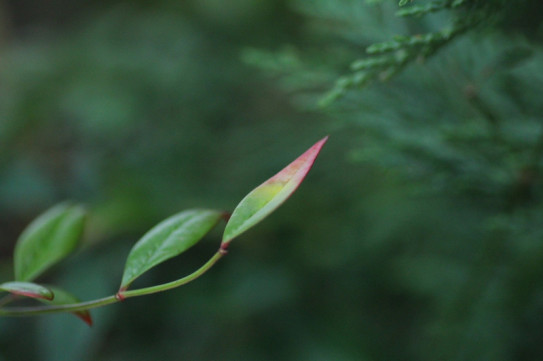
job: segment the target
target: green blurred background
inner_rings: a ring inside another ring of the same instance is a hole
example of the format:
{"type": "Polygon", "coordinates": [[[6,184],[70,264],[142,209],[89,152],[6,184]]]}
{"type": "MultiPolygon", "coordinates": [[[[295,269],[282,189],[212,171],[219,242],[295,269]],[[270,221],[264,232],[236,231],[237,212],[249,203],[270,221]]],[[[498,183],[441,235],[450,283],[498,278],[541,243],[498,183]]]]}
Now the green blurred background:
{"type": "MultiPolygon", "coordinates": [[[[232,244],[230,254],[202,278],[181,288],[92,311],[96,323],[91,329],[70,314],[0,320],[0,361],[143,360],[295,360],[299,361],[442,360],[534,360],[543,357],[543,219],[541,170],[543,153],[542,109],[543,63],[540,1],[523,0],[506,9],[508,1],[489,1],[507,13],[456,39],[426,61],[417,61],[392,80],[348,91],[343,98],[323,110],[316,106],[318,100],[365,50],[365,46],[400,35],[422,33],[446,26],[457,13],[441,12],[425,18],[401,19],[394,15],[399,6],[395,0],[188,0],[126,1],[0,0],[0,282],[13,279],[11,256],[17,236],[34,217],[57,202],[69,199],[87,204],[90,216],[82,249],[51,271],[42,281],[57,284],[86,300],[113,294],[119,285],[125,258],[133,243],[149,228],[173,213],[193,206],[232,210],[240,199],[327,133],[331,138],[299,191],[270,218],[232,244]]],[[[216,230],[191,251],[151,271],[137,282],[141,286],[169,281],[190,273],[209,258],[219,245],[220,230],[216,230]]]]}

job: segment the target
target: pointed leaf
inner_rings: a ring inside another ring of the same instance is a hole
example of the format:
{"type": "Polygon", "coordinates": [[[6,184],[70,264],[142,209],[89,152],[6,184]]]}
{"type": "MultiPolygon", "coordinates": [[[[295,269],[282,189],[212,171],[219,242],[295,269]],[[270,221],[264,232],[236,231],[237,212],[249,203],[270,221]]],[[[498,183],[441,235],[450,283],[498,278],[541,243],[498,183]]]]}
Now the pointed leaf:
{"type": "Polygon", "coordinates": [[[48,288],[34,283],[26,282],[7,282],[0,285],[0,290],[6,291],[16,295],[19,295],[32,298],[47,300],[54,300],[54,294],[52,290],[48,288]]]}
{"type": "Polygon", "coordinates": [[[80,205],[60,204],[48,210],[33,221],[23,232],[17,242],[15,248],[14,257],[15,279],[21,281],[30,281],[36,278],[46,270],[69,254],[76,246],[82,236],[85,217],[85,211],[80,205]]]}
{"type": "MultiPolygon", "coordinates": [[[[78,303],[81,301],[78,298],[64,290],[60,289],[56,287],[47,287],[52,290],[55,296],[53,300],[40,299],[40,301],[46,304],[51,305],[64,305],[78,303]]],[[[93,322],[89,311],[87,310],[72,312],[73,314],[83,320],[87,325],[92,326],[93,322]]]]}
{"type": "Polygon", "coordinates": [[[139,276],[156,265],[180,254],[195,244],[216,225],[223,216],[223,212],[212,210],[200,210],[188,210],[177,214],[161,222],[145,234],[134,246],[128,256],[123,275],[121,286],[121,290],[127,289],[130,284],[139,276]]]}
{"type": "Polygon", "coordinates": [[[327,136],[315,144],[290,164],[274,176],[250,192],[238,205],[233,212],[226,226],[221,247],[225,249],[231,240],[247,230],[259,222],[267,216],[283,203],[297,188],[311,168],[324,143],[328,140],[327,136]]]}

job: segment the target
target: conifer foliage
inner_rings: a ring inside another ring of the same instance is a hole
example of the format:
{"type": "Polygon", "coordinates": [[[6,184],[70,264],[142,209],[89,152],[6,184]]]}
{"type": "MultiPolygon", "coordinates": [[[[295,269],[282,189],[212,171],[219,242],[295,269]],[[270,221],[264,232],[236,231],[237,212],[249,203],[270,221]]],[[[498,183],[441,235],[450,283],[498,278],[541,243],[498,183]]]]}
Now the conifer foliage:
{"type": "MultiPolygon", "coordinates": [[[[298,1],[293,5],[306,21],[306,34],[319,34],[320,42],[297,46],[290,44],[279,50],[246,49],[243,55],[246,62],[274,76],[280,86],[292,95],[293,103],[304,109],[318,109],[336,129],[346,131],[357,140],[344,151],[350,161],[367,169],[378,169],[385,175],[395,174],[409,185],[404,190],[416,199],[448,199],[448,209],[420,216],[421,223],[438,218],[444,221],[425,225],[426,231],[440,234],[426,243],[408,233],[395,232],[378,240],[393,251],[379,259],[376,271],[392,275],[404,298],[415,297],[414,319],[401,315],[395,329],[401,340],[409,339],[407,348],[366,352],[376,359],[449,360],[528,360],[543,350],[529,339],[540,334],[541,318],[531,318],[543,310],[537,300],[543,289],[543,282],[533,279],[533,272],[542,272],[543,236],[540,223],[543,212],[543,107],[539,95],[543,86],[543,26],[540,20],[543,4],[538,1],[467,0],[359,1],[298,1]],[[474,223],[457,224],[459,211],[474,215],[474,223]],[[462,228],[466,236],[447,242],[443,237],[462,228]],[[422,305],[418,296],[430,303],[431,310],[422,305]]],[[[370,319],[384,310],[377,308],[365,316],[370,319]]],[[[380,335],[389,335],[390,329],[380,335]]]]}

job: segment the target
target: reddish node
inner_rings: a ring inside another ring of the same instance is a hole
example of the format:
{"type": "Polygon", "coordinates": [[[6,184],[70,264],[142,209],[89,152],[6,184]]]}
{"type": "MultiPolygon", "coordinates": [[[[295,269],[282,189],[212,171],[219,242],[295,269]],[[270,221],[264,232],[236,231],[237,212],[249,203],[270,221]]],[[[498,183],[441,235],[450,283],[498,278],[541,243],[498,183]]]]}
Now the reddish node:
{"type": "Polygon", "coordinates": [[[228,253],[228,249],[227,249],[229,245],[229,243],[222,243],[220,247],[218,252],[222,255],[226,255],[228,253]]]}
{"type": "Polygon", "coordinates": [[[121,292],[120,290],[115,296],[116,299],[121,302],[125,300],[125,297],[121,292]]]}

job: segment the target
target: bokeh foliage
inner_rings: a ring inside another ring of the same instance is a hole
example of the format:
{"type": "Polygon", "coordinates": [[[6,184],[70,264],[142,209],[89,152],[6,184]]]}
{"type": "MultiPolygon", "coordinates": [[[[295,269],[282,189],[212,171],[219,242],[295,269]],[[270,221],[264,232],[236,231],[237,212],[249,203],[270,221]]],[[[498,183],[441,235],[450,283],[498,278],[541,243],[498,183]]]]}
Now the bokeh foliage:
{"type": "MultiPolygon", "coordinates": [[[[332,138],[299,193],[269,220],[239,241],[224,260],[197,282],[175,291],[97,310],[93,330],[66,315],[0,320],[0,360],[141,360],[160,358],[196,360],[533,360],[542,354],[543,304],[543,246],[541,172],[543,150],[540,91],[543,87],[542,34],[539,1],[412,1],[400,9],[396,0],[185,1],[129,2],[111,1],[51,3],[45,12],[36,0],[4,3],[0,65],[0,275],[8,275],[13,241],[27,222],[50,205],[66,198],[88,203],[91,217],[84,251],[57,268],[48,276],[86,300],[115,291],[128,248],[153,224],[178,211],[192,207],[230,208],[252,187],[278,171],[285,162],[328,132],[332,138]],[[372,82],[353,83],[371,45],[439,31],[468,16],[477,19],[457,37],[410,59],[397,72],[378,67],[372,82]],[[437,3],[448,5],[421,17],[396,17],[397,12],[437,3]],[[317,104],[340,85],[341,93],[324,109],[317,104]]],[[[140,279],[169,280],[193,270],[218,247],[217,233],[191,252],[140,279]]]]}

